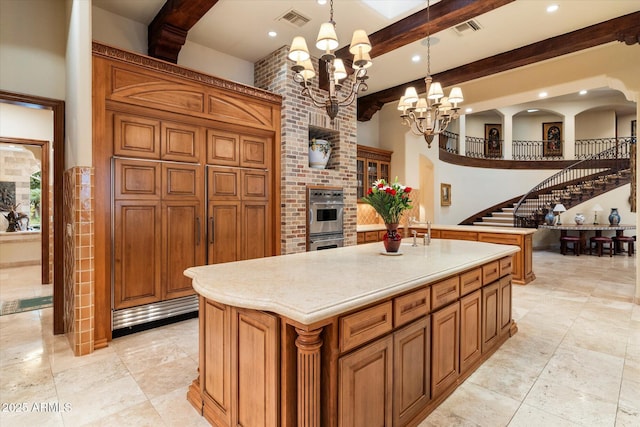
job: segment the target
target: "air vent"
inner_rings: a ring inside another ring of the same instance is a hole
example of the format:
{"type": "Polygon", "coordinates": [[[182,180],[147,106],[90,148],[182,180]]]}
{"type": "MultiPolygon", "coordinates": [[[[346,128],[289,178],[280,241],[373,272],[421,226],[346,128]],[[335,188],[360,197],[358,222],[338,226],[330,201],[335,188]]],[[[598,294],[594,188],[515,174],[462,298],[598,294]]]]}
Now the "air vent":
{"type": "Polygon", "coordinates": [[[311,20],[300,13],[292,9],[291,9],[276,20],[287,22],[292,25],[299,28],[303,26],[311,20]]]}
{"type": "Polygon", "coordinates": [[[453,29],[459,36],[465,35],[469,33],[478,31],[482,28],[478,22],[474,20],[470,20],[466,22],[465,22],[454,27],[453,28],[453,29]]]}

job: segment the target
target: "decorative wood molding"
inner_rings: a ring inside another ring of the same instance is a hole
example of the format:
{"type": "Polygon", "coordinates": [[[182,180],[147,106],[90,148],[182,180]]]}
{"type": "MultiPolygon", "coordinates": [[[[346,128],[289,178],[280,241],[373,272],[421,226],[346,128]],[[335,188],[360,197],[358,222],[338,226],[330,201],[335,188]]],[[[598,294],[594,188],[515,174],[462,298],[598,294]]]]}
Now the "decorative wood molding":
{"type": "Polygon", "coordinates": [[[381,161],[390,162],[393,151],[389,151],[366,146],[360,146],[360,144],[357,148],[357,157],[373,160],[377,160],[381,161]]]}
{"type": "Polygon", "coordinates": [[[162,72],[174,76],[190,80],[199,84],[205,84],[213,87],[231,91],[270,102],[281,104],[282,100],[282,96],[257,88],[239,83],[226,80],[192,70],[154,58],[103,44],[94,41],[92,44],[92,50],[93,54],[99,56],[140,66],[150,70],[162,72]]]}
{"type": "Polygon", "coordinates": [[[295,342],[298,352],[298,379],[297,384],[298,390],[297,395],[298,399],[298,426],[303,427],[320,427],[320,402],[321,398],[320,394],[321,374],[321,349],[323,342],[319,335],[322,333],[322,328],[310,331],[306,331],[302,329],[296,328],[298,336],[295,342]]]}
{"type": "MultiPolygon", "coordinates": [[[[634,44],[640,39],[640,12],[636,12],[538,42],[436,74],[432,76],[434,80],[439,82],[445,87],[506,71],[611,42],[624,40],[627,45],[634,44]]],[[[422,87],[424,80],[422,78],[358,98],[358,121],[367,121],[387,103],[397,101],[409,85],[422,87]]]]}

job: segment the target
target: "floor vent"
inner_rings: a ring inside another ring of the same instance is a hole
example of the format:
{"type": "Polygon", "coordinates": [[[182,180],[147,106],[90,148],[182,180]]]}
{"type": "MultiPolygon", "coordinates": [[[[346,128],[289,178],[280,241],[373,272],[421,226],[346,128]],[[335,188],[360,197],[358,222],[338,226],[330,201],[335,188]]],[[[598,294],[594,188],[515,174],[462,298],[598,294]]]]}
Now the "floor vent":
{"type": "Polygon", "coordinates": [[[463,23],[453,27],[453,29],[459,36],[465,35],[469,33],[478,31],[482,28],[478,22],[474,20],[470,20],[463,23]]]}
{"type": "Polygon", "coordinates": [[[302,27],[310,21],[310,18],[308,18],[293,9],[292,9],[287,12],[278,18],[277,20],[287,22],[292,25],[298,28],[302,27]]]}

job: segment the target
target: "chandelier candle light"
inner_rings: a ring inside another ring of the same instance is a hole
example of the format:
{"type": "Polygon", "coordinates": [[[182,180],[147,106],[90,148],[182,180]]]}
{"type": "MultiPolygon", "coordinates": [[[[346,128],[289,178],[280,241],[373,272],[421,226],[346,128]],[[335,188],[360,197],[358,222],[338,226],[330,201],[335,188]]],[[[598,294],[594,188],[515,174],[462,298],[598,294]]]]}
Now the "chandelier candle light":
{"type": "Polygon", "coordinates": [[[302,95],[309,97],[316,107],[324,107],[332,122],[337,115],[340,107],[348,106],[354,102],[359,91],[365,91],[369,88],[365,82],[368,78],[366,69],[372,65],[369,53],[372,48],[365,30],[354,30],[349,52],[354,55],[353,65],[355,69],[355,80],[349,92],[345,94],[343,98],[339,99],[338,94],[342,88],[342,83],[348,76],[343,60],[336,57],[334,51],[339,45],[335,29],[335,22],[333,18],[333,0],[330,1],[330,20],[321,25],[316,42],[316,47],[324,52],[321,58],[326,64],[326,72],[328,77],[329,87],[328,97],[313,92],[310,81],[316,75],[304,37],[298,35],[293,39],[288,56],[296,64],[291,68],[294,72],[293,80],[302,86],[302,95]]]}
{"type": "MultiPolygon", "coordinates": [[[[464,101],[461,87],[453,87],[448,97],[444,96],[441,84],[432,80],[430,68],[430,35],[427,31],[427,73],[425,80],[427,98],[419,98],[415,87],[408,87],[398,103],[398,110],[401,111],[402,124],[409,126],[413,134],[423,136],[429,148],[435,136],[446,130],[451,121],[459,117],[459,109],[458,104],[464,101]]],[[[429,0],[427,0],[427,23],[430,19],[429,14],[429,0]]]]}

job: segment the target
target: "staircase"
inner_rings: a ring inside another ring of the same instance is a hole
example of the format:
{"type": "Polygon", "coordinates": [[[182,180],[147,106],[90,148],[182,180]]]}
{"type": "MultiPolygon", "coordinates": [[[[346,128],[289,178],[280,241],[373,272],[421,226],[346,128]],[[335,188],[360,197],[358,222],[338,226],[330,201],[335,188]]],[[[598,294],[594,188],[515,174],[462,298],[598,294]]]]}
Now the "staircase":
{"type": "Polygon", "coordinates": [[[526,227],[535,228],[544,222],[544,216],[556,203],[561,203],[568,209],[599,195],[629,183],[631,179],[629,156],[630,148],[630,143],[626,142],[597,154],[589,158],[575,163],[540,183],[522,197],[506,201],[460,223],[481,226],[512,227],[526,227]]]}

